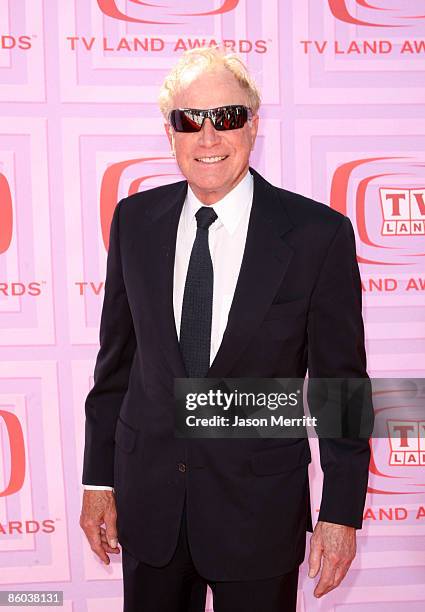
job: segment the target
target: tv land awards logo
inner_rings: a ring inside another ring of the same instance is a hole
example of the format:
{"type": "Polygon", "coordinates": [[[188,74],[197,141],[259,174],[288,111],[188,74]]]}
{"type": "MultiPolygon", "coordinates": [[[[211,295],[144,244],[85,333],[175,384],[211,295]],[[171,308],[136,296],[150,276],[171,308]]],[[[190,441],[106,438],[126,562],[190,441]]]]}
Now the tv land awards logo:
{"type": "MultiPolygon", "coordinates": [[[[0,425],[3,420],[6,431],[10,453],[9,452],[10,462],[9,475],[4,478],[3,489],[0,485],[0,497],[5,497],[16,493],[20,491],[25,481],[25,466],[26,462],[25,443],[22,428],[18,417],[14,414],[8,411],[0,410],[0,425]]],[[[2,432],[0,428],[0,436],[2,432]]]]}
{"type": "MultiPolygon", "coordinates": [[[[138,7],[133,6],[131,13],[124,12],[118,6],[117,0],[97,0],[98,5],[102,12],[106,15],[113,18],[129,22],[152,24],[169,24],[169,25],[186,23],[188,17],[199,17],[219,15],[229,12],[235,9],[239,3],[239,0],[221,0],[219,7],[205,8],[199,12],[199,7],[200,3],[180,3],[176,0],[172,2],[143,2],[140,0],[130,0],[138,7]],[[197,7],[196,9],[191,9],[190,4],[197,7]]],[[[212,3],[204,2],[200,5],[210,4],[212,7],[212,3]]]]}
{"type": "Polygon", "coordinates": [[[372,382],[373,386],[373,402],[375,417],[374,430],[370,443],[371,451],[369,483],[368,492],[386,495],[417,495],[424,491],[425,483],[425,422],[424,418],[425,394],[424,379],[384,378],[373,378],[372,382]]]}
{"type": "Polygon", "coordinates": [[[408,2],[401,0],[397,2],[373,0],[354,0],[350,2],[349,0],[328,0],[330,10],[334,17],[349,24],[371,27],[381,27],[392,28],[409,27],[425,19],[425,9],[422,1],[412,0],[408,2]]]}
{"type": "MultiPolygon", "coordinates": [[[[0,441],[4,440],[4,433],[6,433],[7,445],[9,448],[9,460],[4,465],[8,467],[8,473],[3,476],[0,473],[0,498],[6,498],[20,492],[24,484],[26,475],[26,460],[25,441],[21,425],[17,416],[9,411],[0,410],[0,441]]],[[[49,534],[56,532],[56,520],[48,518],[44,519],[40,518],[32,518],[24,520],[22,518],[16,519],[12,518],[6,513],[4,522],[0,522],[0,536],[12,536],[17,535],[43,533],[49,534]]]]}
{"type": "Polygon", "coordinates": [[[359,263],[381,265],[397,265],[408,266],[419,265],[425,255],[423,247],[423,237],[425,233],[425,190],[423,186],[423,162],[415,158],[404,157],[385,156],[356,159],[342,164],[335,169],[331,182],[330,195],[330,206],[351,218],[355,229],[359,263]],[[402,185],[406,181],[410,184],[394,188],[394,184],[402,185]]]}
{"type": "MultiPolygon", "coordinates": [[[[13,210],[13,205],[11,191],[8,181],[5,175],[0,172],[0,256],[6,253],[10,247],[12,241],[14,221],[13,210]]],[[[25,295],[30,296],[38,296],[42,294],[42,289],[43,283],[36,281],[25,282],[17,281],[3,281],[0,277],[0,297],[20,297],[25,295]]]]}
{"type": "Polygon", "coordinates": [[[380,188],[380,196],[383,216],[382,235],[412,236],[425,234],[425,189],[407,188],[380,188]]]}
{"type": "Polygon", "coordinates": [[[425,466],[425,420],[387,420],[389,434],[390,448],[390,454],[389,465],[394,466],[421,466],[425,466]]]}
{"type": "Polygon", "coordinates": [[[229,52],[265,54],[268,50],[268,41],[260,39],[253,40],[245,39],[223,39],[221,40],[209,37],[180,37],[175,39],[171,46],[165,37],[155,37],[149,36],[139,37],[135,36],[131,37],[126,36],[115,39],[110,39],[106,36],[102,37],[92,36],[66,36],[66,40],[70,51],[75,52],[79,50],[84,53],[101,50],[107,52],[161,52],[167,49],[173,52],[178,52],[205,47],[213,47],[219,44],[226,48],[229,52]]]}
{"type": "MultiPolygon", "coordinates": [[[[133,53],[153,52],[157,53],[162,51],[181,52],[198,48],[220,45],[229,51],[244,54],[256,53],[261,54],[267,53],[270,39],[221,38],[205,33],[205,29],[201,28],[198,36],[177,37],[172,42],[168,36],[163,35],[163,30],[157,30],[157,36],[133,36],[127,35],[116,38],[105,36],[66,36],[67,45],[72,52],[79,50],[84,53],[95,51],[133,53]]],[[[183,25],[193,22],[193,19],[218,16],[231,12],[238,6],[240,0],[221,0],[219,3],[205,0],[201,3],[194,0],[182,2],[178,0],[157,2],[143,2],[139,0],[132,0],[126,3],[115,0],[97,0],[98,7],[104,15],[114,19],[132,23],[151,25],[183,25]]]]}

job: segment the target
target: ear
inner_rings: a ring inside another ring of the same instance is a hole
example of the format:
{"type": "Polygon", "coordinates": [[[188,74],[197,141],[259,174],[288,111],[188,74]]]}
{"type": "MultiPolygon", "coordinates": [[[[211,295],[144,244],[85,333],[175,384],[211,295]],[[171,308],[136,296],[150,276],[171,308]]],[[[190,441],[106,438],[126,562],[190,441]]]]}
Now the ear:
{"type": "Polygon", "coordinates": [[[175,154],[174,133],[174,131],[172,127],[169,123],[164,123],[164,127],[170,144],[173,157],[175,154]]]}
{"type": "Polygon", "coordinates": [[[168,122],[164,122],[164,128],[166,132],[166,133],[171,146],[172,144],[172,137],[173,139],[172,132],[172,128],[168,122]]]}
{"type": "Polygon", "coordinates": [[[259,118],[259,116],[260,115],[256,114],[252,116],[251,121],[250,127],[251,139],[251,149],[253,149],[255,142],[258,130],[259,118]]]}

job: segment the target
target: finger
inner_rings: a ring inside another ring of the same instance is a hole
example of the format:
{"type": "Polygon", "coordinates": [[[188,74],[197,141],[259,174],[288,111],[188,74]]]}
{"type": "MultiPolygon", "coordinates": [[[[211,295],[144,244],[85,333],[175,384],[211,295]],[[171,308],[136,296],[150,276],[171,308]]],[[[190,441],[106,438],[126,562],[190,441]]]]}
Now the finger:
{"type": "Polygon", "coordinates": [[[318,591],[317,586],[314,592],[314,596],[317,598],[319,598],[333,590],[338,585],[334,585],[332,584],[320,591],[318,591]]]}
{"type": "Polygon", "coordinates": [[[104,564],[109,565],[110,561],[110,560],[104,549],[104,548],[101,543],[90,543],[91,548],[93,551],[99,558],[104,564]]]}
{"type": "Polygon", "coordinates": [[[346,575],[348,571],[350,564],[344,564],[342,565],[337,567],[336,570],[334,580],[334,587],[338,586],[342,581],[346,575]]]}
{"type": "Polygon", "coordinates": [[[115,548],[110,547],[108,543],[106,542],[102,542],[102,547],[105,552],[115,554],[119,554],[120,552],[120,548],[117,547],[115,548]]]}
{"type": "Polygon", "coordinates": [[[308,574],[310,578],[314,578],[320,570],[323,549],[320,541],[316,540],[315,538],[311,538],[310,543],[310,550],[308,562],[309,570],[308,574]]]}
{"type": "Polygon", "coordinates": [[[113,514],[105,517],[105,522],[106,528],[105,532],[108,543],[111,548],[116,549],[118,544],[116,524],[116,516],[113,514]]]}
{"type": "Polygon", "coordinates": [[[319,584],[314,593],[315,597],[320,597],[326,594],[337,587],[341,582],[347,573],[348,568],[344,569],[337,567],[336,569],[333,583],[328,585],[324,590],[318,591],[319,584]]]}
{"type": "Polygon", "coordinates": [[[111,562],[102,545],[100,529],[94,526],[87,529],[86,534],[88,540],[91,548],[100,559],[104,563],[107,565],[111,562]]]}
{"type": "Polygon", "coordinates": [[[103,549],[107,552],[110,553],[118,554],[120,552],[120,548],[118,547],[112,548],[109,544],[107,540],[106,536],[101,536],[101,540],[103,549]]]}
{"type": "Polygon", "coordinates": [[[333,588],[336,570],[336,564],[332,563],[327,557],[323,557],[323,562],[321,575],[318,583],[314,591],[314,596],[319,597],[328,592],[333,588]]]}

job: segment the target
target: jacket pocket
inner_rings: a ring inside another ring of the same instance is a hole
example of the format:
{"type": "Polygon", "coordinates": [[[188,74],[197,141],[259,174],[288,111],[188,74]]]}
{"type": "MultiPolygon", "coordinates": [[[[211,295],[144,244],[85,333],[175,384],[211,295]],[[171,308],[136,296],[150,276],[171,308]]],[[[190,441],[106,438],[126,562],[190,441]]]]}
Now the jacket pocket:
{"type": "Polygon", "coordinates": [[[120,416],[118,418],[115,431],[115,442],[124,452],[131,453],[134,449],[137,439],[139,432],[135,430],[122,420],[120,416]]]}
{"type": "Polygon", "coordinates": [[[289,445],[277,447],[265,450],[257,451],[251,455],[250,462],[252,471],[259,475],[276,474],[293,470],[301,466],[306,465],[311,462],[311,454],[308,442],[299,442],[289,445]]]}
{"type": "Polygon", "coordinates": [[[277,319],[283,319],[287,317],[292,317],[299,314],[306,312],[308,303],[308,297],[304,297],[284,302],[271,304],[263,320],[264,321],[272,320],[277,319]]]}

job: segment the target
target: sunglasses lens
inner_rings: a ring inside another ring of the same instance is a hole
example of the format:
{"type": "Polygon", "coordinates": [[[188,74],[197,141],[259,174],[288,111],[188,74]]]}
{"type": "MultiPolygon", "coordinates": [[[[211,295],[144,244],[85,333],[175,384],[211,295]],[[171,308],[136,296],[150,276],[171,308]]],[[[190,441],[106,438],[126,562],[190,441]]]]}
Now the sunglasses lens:
{"type": "Polygon", "coordinates": [[[195,132],[200,131],[202,126],[203,118],[200,114],[195,111],[187,110],[176,109],[171,112],[170,119],[171,124],[177,132],[195,132]]]}
{"type": "Polygon", "coordinates": [[[197,132],[201,130],[205,117],[210,117],[216,130],[221,131],[232,130],[242,128],[248,119],[248,111],[247,107],[240,105],[233,105],[229,106],[225,106],[209,110],[187,109],[175,109],[170,112],[170,123],[176,132],[197,132]]]}
{"type": "Polygon", "coordinates": [[[229,107],[224,107],[217,109],[214,120],[214,126],[217,130],[221,131],[239,129],[245,125],[247,118],[247,108],[243,106],[233,106],[229,107]]]}

